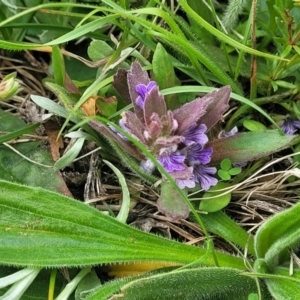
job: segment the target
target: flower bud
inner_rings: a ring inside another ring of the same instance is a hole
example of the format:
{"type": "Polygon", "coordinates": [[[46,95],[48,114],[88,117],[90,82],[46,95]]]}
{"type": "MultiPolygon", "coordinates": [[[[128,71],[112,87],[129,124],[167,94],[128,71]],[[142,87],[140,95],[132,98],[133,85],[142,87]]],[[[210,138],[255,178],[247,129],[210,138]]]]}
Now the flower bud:
{"type": "Polygon", "coordinates": [[[0,83],[0,101],[6,101],[10,99],[19,92],[22,90],[20,83],[16,78],[16,72],[13,73],[12,73],[3,78],[3,79],[0,83]]]}

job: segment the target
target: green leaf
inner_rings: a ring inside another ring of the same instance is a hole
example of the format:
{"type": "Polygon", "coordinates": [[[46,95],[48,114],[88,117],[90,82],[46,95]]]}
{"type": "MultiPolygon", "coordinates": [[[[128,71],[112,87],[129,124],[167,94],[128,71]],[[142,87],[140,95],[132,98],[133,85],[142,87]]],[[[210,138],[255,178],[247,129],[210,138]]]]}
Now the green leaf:
{"type": "MultiPolygon", "coordinates": [[[[162,45],[158,43],[154,52],[153,57],[152,64],[155,81],[156,81],[160,89],[170,88],[177,85],[178,81],[176,77],[173,65],[171,59],[169,55],[162,45]]],[[[173,110],[177,108],[180,104],[176,95],[165,96],[165,99],[168,109],[173,110]]]]}
{"type": "MultiPolygon", "coordinates": [[[[35,279],[22,296],[21,300],[43,300],[47,299],[49,285],[49,281],[51,270],[42,269],[35,279]]],[[[20,273],[19,269],[14,268],[10,267],[2,266],[0,268],[0,278],[10,275],[13,276],[18,270],[20,273]]],[[[56,287],[54,296],[56,297],[62,288],[66,284],[66,280],[63,278],[62,274],[58,273],[56,280],[56,287]]],[[[0,298],[10,287],[10,286],[0,289],[0,298]]]]}
{"type": "Polygon", "coordinates": [[[273,299],[283,299],[298,300],[299,298],[300,293],[299,270],[292,275],[289,274],[290,270],[287,268],[276,268],[274,271],[274,275],[278,275],[277,279],[275,276],[271,278],[269,278],[265,280],[268,288],[273,297],[273,299]],[[293,280],[298,279],[298,282],[293,280]]]}
{"type": "Polygon", "coordinates": [[[130,195],[126,182],[126,180],[122,173],[112,164],[108,161],[104,160],[102,161],[109,166],[114,172],[118,178],[119,181],[122,189],[122,196],[123,194],[122,204],[119,213],[116,218],[119,221],[125,224],[128,217],[130,206],[130,195]]]}
{"type": "MultiPolygon", "coordinates": [[[[13,32],[13,29],[11,28],[1,28],[0,26],[0,31],[3,36],[4,39],[6,40],[10,40],[10,38],[13,32]]],[[[0,21],[2,21],[6,19],[7,18],[3,11],[4,10],[0,10],[0,21]]]]}
{"type": "Polygon", "coordinates": [[[231,176],[229,172],[227,171],[225,171],[221,169],[219,170],[218,171],[218,175],[222,180],[226,181],[231,179],[231,176]]]}
{"type": "Polygon", "coordinates": [[[243,126],[250,131],[254,132],[255,131],[263,131],[267,129],[265,125],[261,123],[254,120],[246,120],[243,122],[243,126]]]}
{"type": "Polygon", "coordinates": [[[244,52],[263,57],[269,58],[275,60],[283,60],[288,61],[286,60],[281,57],[273,55],[253,49],[242,44],[231,38],[227,35],[216,28],[207,22],[202,18],[194,11],[193,11],[189,5],[188,5],[186,0],[179,0],[178,2],[189,16],[195,20],[198,24],[207,30],[222,41],[232,46],[236,49],[243,50],[244,52]]]}
{"type": "Polygon", "coordinates": [[[254,244],[254,240],[253,236],[242,228],[233,220],[221,211],[219,211],[214,213],[210,213],[206,215],[201,215],[204,224],[208,231],[219,236],[228,241],[237,245],[243,249],[247,248],[247,252],[254,256],[255,255],[254,244]]]}
{"type": "Polygon", "coordinates": [[[80,282],[76,290],[75,295],[75,300],[79,300],[86,299],[87,295],[91,294],[95,289],[99,288],[99,286],[103,286],[102,285],[95,271],[96,270],[93,270],[83,278],[80,282]]]}
{"type": "Polygon", "coordinates": [[[252,293],[248,295],[248,299],[246,300],[259,300],[259,297],[257,293],[252,293]]]}
{"type": "Polygon", "coordinates": [[[161,212],[167,216],[172,220],[183,219],[187,218],[189,214],[189,208],[177,191],[174,188],[173,184],[168,181],[163,181],[161,185],[161,189],[160,196],[157,202],[158,208],[161,212]]]}
{"type": "Polygon", "coordinates": [[[230,159],[226,158],[223,160],[222,161],[220,165],[222,169],[222,170],[227,171],[229,171],[231,168],[231,164],[232,166],[230,159]]]}
{"type": "Polygon", "coordinates": [[[233,168],[228,171],[230,175],[234,176],[240,174],[242,169],[240,167],[237,167],[233,168]]]}
{"type": "MultiPolygon", "coordinates": [[[[32,186],[39,186],[54,191],[59,191],[62,183],[60,177],[54,172],[53,168],[49,168],[35,164],[26,160],[21,156],[5,146],[1,145],[0,148],[0,179],[2,179],[32,186]]],[[[48,152],[42,149],[40,149],[37,142],[27,142],[29,143],[19,144],[14,146],[14,149],[21,153],[21,154],[35,162],[46,165],[51,166],[53,162],[48,152]]]]}
{"type": "Polygon", "coordinates": [[[52,66],[54,79],[56,84],[62,87],[64,87],[65,83],[65,68],[64,59],[59,47],[57,45],[53,45],[55,46],[52,46],[52,66]]]}
{"type": "Polygon", "coordinates": [[[289,254],[288,250],[295,247],[300,241],[300,220],[299,216],[300,212],[300,203],[297,203],[292,207],[282,212],[278,213],[269,219],[260,227],[255,236],[255,246],[256,254],[258,258],[264,258],[269,268],[271,269],[284,261],[289,259],[289,254]]]}
{"type": "Polygon", "coordinates": [[[79,95],[78,97],[73,94],[69,92],[63,87],[57,84],[50,82],[44,82],[45,86],[56,95],[67,110],[71,110],[71,108],[78,102],[79,98],[79,95]]]}
{"type": "MultiPolygon", "coordinates": [[[[0,145],[0,179],[17,182],[23,184],[34,186],[38,186],[55,191],[59,191],[62,184],[61,179],[54,171],[52,167],[53,162],[49,154],[46,150],[39,148],[39,142],[29,142],[25,143],[13,144],[13,149],[21,153],[19,154],[4,145],[0,145]],[[33,161],[43,165],[50,166],[51,168],[35,164],[27,160],[21,156],[22,155],[33,161]]],[[[5,132],[12,132],[1,136],[0,139],[3,141],[10,137],[16,137],[21,133],[28,132],[28,129],[33,129],[37,126],[35,125],[26,126],[25,122],[18,117],[6,111],[0,110],[0,131],[5,132]]]]}
{"type": "Polygon", "coordinates": [[[114,114],[116,113],[117,109],[118,101],[113,97],[106,98],[104,97],[100,97],[96,99],[97,106],[100,108],[100,112],[102,116],[109,118],[114,114]]]}
{"type": "MultiPolygon", "coordinates": [[[[34,132],[32,131],[36,129],[41,125],[39,124],[34,124],[32,125],[24,126],[23,128],[19,129],[7,134],[3,135],[1,135],[0,140],[0,144],[4,143],[5,142],[9,141],[13,139],[21,136],[24,134],[28,134],[34,132]]],[[[1,121],[1,116],[0,119],[1,121]]]]}
{"type": "Polygon", "coordinates": [[[214,164],[220,163],[224,158],[229,158],[233,164],[234,163],[243,162],[255,160],[266,156],[291,146],[296,137],[292,135],[283,135],[277,130],[268,130],[266,131],[259,131],[255,132],[239,133],[233,136],[228,137],[212,141],[207,144],[208,147],[212,147],[214,150],[212,157],[211,163],[214,164]]]}
{"type": "Polygon", "coordinates": [[[54,166],[54,170],[56,171],[62,169],[71,164],[78,155],[82,149],[85,139],[86,138],[81,138],[77,139],[70,149],[60,158],[55,162],[54,166]]]}
{"type": "Polygon", "coordinates": [[[90,43],[90,44],[87,51],[88,53],[89,58],[93,61],[99,61],[112,55],[115,51],[112,47],[107,44],[107,42],[100,40],[95,40],[90,43]]]}
{"type": "Polygon", "coordinates": [[[218,211],[222,209],[228,205],[231,199],[231,193],[229,193],[223,194],[227,191],[220,191],[218,190],[226,188],[230,186],[229,184],[223,182],[219,182],[217,185],[209,189],[209,191],[203,194],[203,198],[206,198],[213,197],[215,198],[205,200],[201,200],[199,207],[200,211],[210,212],[214,212],[218,211]]]}
{"type": "MultiPolygon", "coordinates": [[[[192,269],[184,269],[166,273],[160,273],[136,279],[122,286],[120,290],[116,290],[115,295],[118,299],[131,300],[145,299],[149,300],[160,299],[171,300],[176,299],[180,300],[189,299],[195,299],[204,300],[215,299],[242,300],[246,299],[249,294],[258,290],[254,279],[240,275],[238,270],[227,268],[194,268],[192,269]]],[[[102,300],[110,298],[108,297],[104,298],[100,297],[96,298],[97,293],[89,299],[97,299],[102,300]]]]}
{"type": "MultiPolygon", "coordinates": [[[[66,109],[62,106],[52,100],[51,100],[48,98],[36,95],[31,95],[31,98],[34,103],[43,108],[56,115],[66,118],[69,116],[69,113],[67,109],[66,109]]],[[[76,123],[77,123],[81,120],[80,119],[73,117],[71,117],[70,120],[76,123]]]]}
{"type": "MultiPolygon", "coordinates": [[[[205,256],[207,251],[203,248],[186,245],[143,232],[123,224],[112,218],[101,213],[94,208],[73,199],[39,188],[33,188],[0,180],[1,191],[0,196],[0,264],[20,266],[45,267],[63,267],[97,265],[103,263],[145,261],[165,261],[183,263],[190,263],[204,256],[203,265],[215,266],[212,255],[205,256]]],[[[218,261],[221,266],[237,268],[241,270],[245,269],[243,259],[219,252],[215,252],[218,261]]]]}

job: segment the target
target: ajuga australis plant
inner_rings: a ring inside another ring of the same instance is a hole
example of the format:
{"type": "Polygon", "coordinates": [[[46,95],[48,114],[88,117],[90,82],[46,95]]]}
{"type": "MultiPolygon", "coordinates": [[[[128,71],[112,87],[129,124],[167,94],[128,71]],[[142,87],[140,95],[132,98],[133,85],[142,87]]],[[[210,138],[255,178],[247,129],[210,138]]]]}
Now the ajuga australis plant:
{"type": "MultiPolygon", "coordinates": [[[[187,103],[173,111],[169,110],[156,82],[151,80],[138,62],[134,62],[129,71],[121,69],[115,74],[113,84],[116,90],[127,103],[132,103],[134,111],[126,111],[122,113],[119,125],[126,133],[133,137],[147,149],[173,178],[181,189],[194,188],[198,183],[201,190],[207,190],[218,183],[216,176],[217,169],[214,165],[210,165],[215,152],[220,155],[219,160],[229,157],[233,162],[249,161],[275,151],[273,146],[269,150],[257,148],[254,152],[252,148],[246,149],[249,145],[243,134],[236,134],[223,137],[221,143],[214,141],[209,142],[207,133],[222,117],[229,105],[231,89],[228,85],[187,103]],[[237,159],[232,158],[232,152],[236,154],[237,159]],[[237,139],[239,143],[236,145],[237,139]]],[[[107,137],[115,142],[127,153],[139,161],[140,168],[145,173],[151,174],[155,168],[153,162],[121,132],[114,128],[93,120],[90,125],[107,137]]],[[[185,209],[185,213],[181,210],[175,213],[168,210],[165,205],[169,201],[161,196],[159,206],[160,210],[172,218],[187,217],[189,210],[185,209]]],[[[167,180],[162,176],[163,184],[167,180]]],[[[165,197],[169,193],[164,193],[165,197]]],[[[216,160],[212,163],[216,164],[216,160]]]]}
{"type": "MultiPolygon", "coordinates": [[[[134,112],[128,111],[124,112],[119,122],[120,127],[134,137],[150,151],[164,167],[167,172],[173,177],[180,188],[193,188],[197,182],[205,191],[216,184],[218,180],[211,175],[216,174],[216,168],[207,166],[213,152],[212,147],[206,147],[208,140],[206,133],[220,118],[228,106],[231,91],[230,87],[224,87],[203,97],[188,103],[174,111],[168,110],[164,99],[155,81],[150,81],[147,72],[143,71],[139,63],[134,62],[129,72],[119,71],[114,78],[114,85],[116,89],[126,100],[130,100],[134,107],[134,112]],[[123,83],[127,81],[127,85],[123,83]]],[[[140,160],[140,166],[146,173],[152,173],[155,167],[151,160],[147,159],[123,134],[111,128],[108,134],[108,127],[103,133],[125,147],[124,149],[140,160]]],[[[93,120],[90,125],[95,128],[104,127],[93,120]]]]}

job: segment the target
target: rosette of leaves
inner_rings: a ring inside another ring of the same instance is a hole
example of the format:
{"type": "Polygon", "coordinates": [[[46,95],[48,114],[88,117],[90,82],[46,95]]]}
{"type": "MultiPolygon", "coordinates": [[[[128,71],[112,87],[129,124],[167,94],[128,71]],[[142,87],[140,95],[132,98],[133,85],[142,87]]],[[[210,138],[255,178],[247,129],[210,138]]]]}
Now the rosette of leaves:
{"type": "MultiPolygon", "coordinates": [[[[151,174],[156,169],[153,161],[149,159],[137,145],[128,139],[128,134],[149,151],[171,176],[181,189],[193,188],[197,185],[204,190],[208,190],[212,186],[216,185],[218,181],[214,176],[217,171],[214,165],[220,163],[224,158],[228,158],[232,163],[253,160],[277,151],[290,145],[295,137],[291,136],[283,136],[276,130],[244,133],[240,133],[219,139],[208,140],[207,132],[218,122],[229,107],[231,88],[226,86],[212,92],[203,97],[199,97],[173,111],[169,110],[156,82],[151,80],[138,62],[134,62],[129,70],[119,69],[114,78],[113,85],[125,102],[133,105],[133,111],[126,111],[122,113],[119,123],[121,130],[106,125],[96,120],[91,121],[90,125],[110,140],[122,158],[130,156],[138,163],[134,165],[133,160],[128,160],[129,166],[146,179],[152,180],[151,174]]],[[[162,175],[161,196],[158,201],[158,206],[161,211],[172,219],[186,218],[190,212],[188,206],[183,200],[178,192],[162,175]]]]}

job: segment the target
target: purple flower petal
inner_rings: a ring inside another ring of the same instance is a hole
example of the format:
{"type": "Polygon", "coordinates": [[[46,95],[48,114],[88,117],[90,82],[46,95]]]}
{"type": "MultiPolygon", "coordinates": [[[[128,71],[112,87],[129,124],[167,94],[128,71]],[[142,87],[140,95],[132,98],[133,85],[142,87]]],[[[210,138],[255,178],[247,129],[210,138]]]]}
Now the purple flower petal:
{"type": "Polygon", "coordinates": [[[180,189],[184,189],[185,187],[190,188],[194,188],[195,186],[196,185],[194,180],[192,179],[187,179],[183,180],[176,180],[176,182],[180,189]]]}
{"type": "Polygon", "coordinates": [[[218,180],[210,175],[216,174],[217,170],[215,167],[208,167],[200,164],[198,165],[194,165],[194,170],[193,168],[194,176],[194,181],[199,183],[200,185],[203,190],[208,190],[211,186],[215,186],[218,182],[218,180]]]}
{"type": "Polygon", "coordinates": [[[234,126],[230,131],[226,132],[224,132],[224,131],[220,133],[219,138],[223,138],[227,137],[232,136],[238,133],[238,129],[237,126],[234,126]]]}
{"type": "Polygon", "coordinates": [[[158,157],[158,161],[163,165],[167,172],[179,171],[183,170],[187,168],[185,164],[184,165],[185,157],[185,156],[180,154],[179,152],[175,152],[168,154],[170,153],[163,154],[158,157]]]}
{"type": "Polygon", "coordinates": [[[145,172],[149,174],[150,174],[154,171],[155,167],[155,166],[151,160],[147,159],[148,160],[142,160],[140,166],[141,169],[145,172]]]}
{"type": "Polygon", "coordinates": [[[142,109],[144,108],[144,105],[146,94],[152,90],[155,86],[157,86],[156,82],[152,81],[150,81],[147,85],[143,84],[138,84],[135,88],[135,89],[139,96],[138,96],[136,100],[136,104],[142,109]]]}
{"type": "Polygon", "coordinates": [[[203,146],[208,142],[208,138],[206,134],[205,133],[207,129],[206,125],[204,124],[199,124],[199,125],[195,123],[196,124],[191,125],[188,129],[184,131],[182,135],[185,137],[184,144],[188,146],[193,144],[194,143],[198,143],[203,146]]]}
{"type": "Polygon", "coordinates": [[[186,187],[191,188],[195,187],[195,182],[193,178],[193,167],[187,167],[183,170],[170,172],[170,174],[175,180],[178,186],[182,189],[186,187]]]}
{"type": "Polygon", "coordinates": [[[213,148],[211,147],[209,147],[205,149],[199,144],[192,144],[191,146],[187,147],[186,153],[186,157],[189,161],[190,163],[195,164],[200,163],[204,165],[210,162],[212,153],[213,153],[213,148]]]}
{"type": "Polygon", "coordinates": [[[293,135],[300,127],[300,121],[291,119],[292,118],[286,118],[281,128],[286,135],[293,135]]]}

